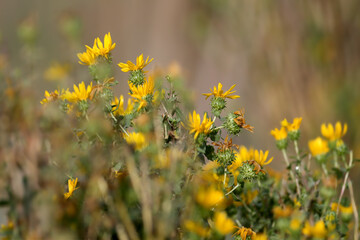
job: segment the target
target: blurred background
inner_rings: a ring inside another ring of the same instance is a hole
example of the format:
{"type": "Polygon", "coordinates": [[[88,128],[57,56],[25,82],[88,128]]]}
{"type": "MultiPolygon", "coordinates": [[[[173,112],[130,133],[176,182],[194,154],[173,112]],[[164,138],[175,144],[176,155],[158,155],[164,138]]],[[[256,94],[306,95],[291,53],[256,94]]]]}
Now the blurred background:
{"type": "Polygon", "coordinates": [[[193,94],[198,111],[210,111],[209,104],[201,94],[221,82],[226,90],[233,84],[237,85],[235,89],[241,98],[229,103],[230,111],[245,107],[247,123],[255,127],[254,134],[246,132],[236,139],[236,143],[270,150],[270,155],[275,156],[273,167],[283,169],[281,160],[269,130],[279,126],[283,118],[303,117],[302,130],[302,146],[307,152],[307,140],[319,136],[321,123],[334,123],[339,120],[348,124],[349,130],[344,139],[355,152],[355,157],[360,158],[360,125],[358,119],[360,115],[360,43],[360,1],[355,0],[339,1],[300,1],[274,0],[264,1],[208,0],[75,0],[50,1],[46,0],[0,0],[0,87],[21,84],[27,86],[30,92],[35,95],[34,104],[39,106],[45,90],[55,89],[59,86],[72,88],[72,84],[89,78],[87,67],[78,64],[77,53],[85,51],[85,45],[92,45],[95,37],[102,37],[110,31],[113,41],[117,44],[113,54],[115,78],[119,81],[118,93],[127,93],[127,74],[121,72],[116,63],[133,60],[142,53],[155,59],[149,68],[175,69],[181,72],[187,87],[193,94]]]}

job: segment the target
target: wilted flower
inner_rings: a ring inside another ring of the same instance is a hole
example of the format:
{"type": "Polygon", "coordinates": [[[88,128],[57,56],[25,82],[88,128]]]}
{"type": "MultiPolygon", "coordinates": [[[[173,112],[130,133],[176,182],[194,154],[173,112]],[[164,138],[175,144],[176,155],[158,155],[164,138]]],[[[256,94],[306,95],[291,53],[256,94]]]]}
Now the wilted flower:
{"type": "Polygon", "coordinates": [[[238,235],[242,238],[240,239],[244,239],[246,240],[248,236],[252,238],[253,240],[256,235],[256,233],[249,228],[241,227],[242,228],[236,227],[238,228],[238,232],[237,230],[233,235],[233,236],[238,235]]]}

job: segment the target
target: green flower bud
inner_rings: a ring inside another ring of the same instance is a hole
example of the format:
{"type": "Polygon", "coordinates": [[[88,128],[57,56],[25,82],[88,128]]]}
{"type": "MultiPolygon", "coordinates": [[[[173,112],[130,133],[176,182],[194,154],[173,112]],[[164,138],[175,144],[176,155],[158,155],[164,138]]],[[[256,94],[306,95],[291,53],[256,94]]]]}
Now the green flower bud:
{"type": "Polygon", "coordinates": [[[248,163],[244,163],[239,169],[239,174],[237,178],[238,182],[243,182],[244,180],[248,180],[250,181],[257,178],[258,176],[254,170],[252,165],[248,163]]]}
{"type": "Polygon", "coordinates": [[[87,101],[85,100],[81,100],[83,101],[78,102],[78,108],[82,115],[85,115],[87,111],[89,106],[87,101]]]}
{"type": "Polygon", "coordinates": [[[227,166],[231,164],[235,159],[235,154],[233,150],[231,149],[225,149],[227,150],[217,152],[216,154],[216,158],[219,163],[224,166],[227,166]]]}
{"type": "Polygon", "coordinates": [[[131,83],[136,86],[142,85],[145,81],[145,77],[143,72],[140,68],[139,70],[133,71],[130,72],[129,81],[131,83]]]}
{"type": "Polygon", "coordinates": [[[327,187],[322,187],[320,190],[320,194],[323,198],[328,199],[329,199],[335,195],[335,193],[334,189],[327,187]]]}
{"type": "Polygon", "coordinates": [[[278,140],[276,141],[276,145],[279,150],[281,150],[286,149],[288,145],[288,141],[287,138],[283,138],[285,139],[278,140]]]}
{"type": "Polygon", "coordinates": [[[347,147],[342,140],[337,140],[336,147],[336,152],[340,155],[344,155],[348,152],[348,148],[347,147]]]}
{"type": "Polygon", "coordinates": [[[327,154],[320,154],[315,156],[315,161],[316,159],[317,163],[321,165],[322,164],[326,162],[327,158],[327,154]]]}
{"type": "Polygon", "coordinates": [[[211,104],[212,112],[215,116],[219,117],[222,111],[226,106],[226,102],[225,98],[219,97],[213,97],[211,100],[211,104]]]}
{"type": "Polygon", "coordinates": [[[99,81],[110,78],[112,75],[112,71],[111,66],[107,61],[105,57],[103,60],[100,56],[97,64],[89,65],[89,71],[95,82],[99,83],[99,81]]]}
{"type": "Polygon", "coordinates": [[[237,115],[233,113],[229,113],[226,117],[224,122],[223,125],[228,132],[229,133],[233,135],[238,135],[240,133],[241,129],[241,127],[233,120],[237,118],[237,115]]]}
{"type": "Polygon", "coordinates": [[[300,136],[300,131],[298,130],[293,130],[288,132],[288,137],[289,137],[291,141],[295,141],[299,140],[300,136]]]}

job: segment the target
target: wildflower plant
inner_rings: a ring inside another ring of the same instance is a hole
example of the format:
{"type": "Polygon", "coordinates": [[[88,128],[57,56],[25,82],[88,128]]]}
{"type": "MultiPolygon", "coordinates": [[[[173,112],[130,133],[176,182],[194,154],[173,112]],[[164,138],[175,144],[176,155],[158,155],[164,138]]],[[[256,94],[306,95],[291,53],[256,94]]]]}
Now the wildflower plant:
{"type": "Polygon", "coordinates": [[[281,123],[281,127],[271,131],[276,145],[283,155],[285,171],[280,173],[269,168],[274,159],[268,151],[235,144],[235,139],[244,129],[252,133],[255,129],[246,122],[244,109],[227,113],[227,101],[237,101],[235,84],[225,91],[220,83],[204,95],[211,108],[211,113],[201,113],[185,106],[186,96],[181,88],[181,76],[163,76],[144,69],[154,60],[139,54],[135,62],[118,63],[122,71],[128,73],[128,95],[114,95],[118,83],[112,73],[113,61],[111,53],[116,47],[109,32],[103,39],[96,38],[92,47],[86,46],[86,51],[78,54],[79,63],[88,67],[89,79],[73,86],[73,90],[61,89],[46,92],[40,103],[41,113],[28,119],[22,110],[26,103],[12,100],[7,101],[0,117],[4,122],[0,129],[0,156],[4,157],[5,162],[0,164],[0,178],[9,180],[10,185],[3,188],[6,193],[0,203],[8,207],[8,224],[1,226],[0,235],[8,239],[56,239],[61,232],[63,239],[232,239],[240,240],[289,239],[336,239],[345,238],[352,234],[356,240],[358,236],[358,217],[350,171],[354,164],[352,153],[341,138],[346,134],[347,124],[336,123],[335,128],[330,124],[321,126],[322,137],[308,141],[309,151],[300,148],[302,118],[295,118],[291,124],[285,118],[281,123]],[[29,129],[34,117],[39,123],[33,130],[29,129]],[[15,127],[8,123],[8,118],[17,119],[15,127]],[[10,134],[10,138],[4,138],[5,134],[10,134]],[[320,170],[314,170],[317,164],[320,170]]]}

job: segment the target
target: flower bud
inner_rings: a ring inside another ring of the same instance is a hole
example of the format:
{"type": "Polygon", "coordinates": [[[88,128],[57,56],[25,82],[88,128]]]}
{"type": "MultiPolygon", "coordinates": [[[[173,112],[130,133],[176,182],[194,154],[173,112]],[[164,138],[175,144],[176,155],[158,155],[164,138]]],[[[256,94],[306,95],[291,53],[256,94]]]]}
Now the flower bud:
{"type": "Polygon", "coordinates": [[[136,87],[143,84],[145,81],[145,77],[143,72],[140,68],[139,70],[131,71],[130,74],[129,78],[129,82],[136,86],[136,87]]]}
{"type": "Polygon", "coordinates": [[[220,97],[213,97],[211,100],[211,104],[212,112],[215,116],[219,117],[221,113],[221,112],[226,106],[226,100],[224,98],[220,97]]]}

